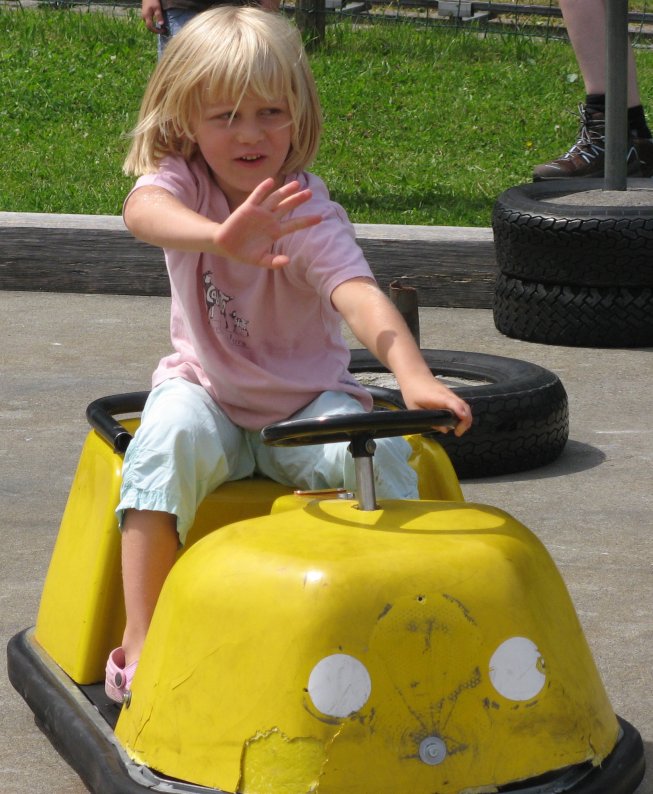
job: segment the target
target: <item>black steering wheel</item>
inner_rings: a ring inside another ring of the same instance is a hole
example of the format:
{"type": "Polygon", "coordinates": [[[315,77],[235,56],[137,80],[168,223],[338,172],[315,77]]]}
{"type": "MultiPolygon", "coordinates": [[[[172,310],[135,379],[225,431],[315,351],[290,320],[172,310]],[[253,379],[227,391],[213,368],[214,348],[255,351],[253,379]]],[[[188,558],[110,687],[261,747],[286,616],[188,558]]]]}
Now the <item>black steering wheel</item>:
{"type": "Polygon", "coordinates": [[[455,427],[459,420],[448,410],[389,410],[325,416],[302,419],[281,421],[264,427],[261,432],[262,440],[268,445],[289,447],[340,442],[351,442],[355,452],[356,448],[368,446],[367,442],[377,437],[389,437],[431,431],[439,427],[455,427]]]}

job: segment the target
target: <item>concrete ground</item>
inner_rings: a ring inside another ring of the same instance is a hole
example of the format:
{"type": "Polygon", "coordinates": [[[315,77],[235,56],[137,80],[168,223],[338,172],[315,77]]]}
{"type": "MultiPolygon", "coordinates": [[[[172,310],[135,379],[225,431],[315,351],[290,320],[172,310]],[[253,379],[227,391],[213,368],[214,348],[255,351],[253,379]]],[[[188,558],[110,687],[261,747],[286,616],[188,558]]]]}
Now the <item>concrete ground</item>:
{"type": "MultiPolygon", "coordinates": [[[[568,585],[615,710],[638,728],[644,739],[650,770],[637,794],[653,794],[653,700],[650,674],[653,651],[653,350],[600,350],[550,347],[506,339],[494,329],[490,310],[428,309],[421,312],[422,346],[506,355],[535,362],[557,372],[569,392],[571,437],[561,458],[549,466],[520,474],[462,482],[466,499],[498,505],[532,528],[547,546],[568,585]]],[[[83,415],[88,402],[102,395],[149,388],[149,376],[160,355],[167,351],[167,298],[1,292],[0,336],[3,340],[0,377],[0,490],[2,494],[2,550],[0,554],[0,633],[3,647],[12,635],[35,622],[40,593],[59,522],[87,426],[83,415]]],[[[7,682],[4,653],[0,658],[0,791],[6,794],[80,794],[85,789],[35,726],[29,710],[7,682]]]]}

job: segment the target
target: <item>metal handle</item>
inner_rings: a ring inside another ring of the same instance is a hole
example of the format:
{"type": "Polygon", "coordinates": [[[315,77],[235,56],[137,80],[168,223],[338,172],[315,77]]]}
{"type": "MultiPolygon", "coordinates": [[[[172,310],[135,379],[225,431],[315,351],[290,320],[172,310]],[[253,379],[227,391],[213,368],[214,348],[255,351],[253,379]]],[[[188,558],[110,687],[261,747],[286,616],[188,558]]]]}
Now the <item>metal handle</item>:
{"type": "Polygon", "coordinates": [[[89,404],[86,410],[86,416],[89,423],[98,433],[103,438],[108,442],[117,453],[124,454],[133,436],[115,419],[113,415],[140,413],[150,392],[142,391],[108,396],[97,399],[89,404]]]}

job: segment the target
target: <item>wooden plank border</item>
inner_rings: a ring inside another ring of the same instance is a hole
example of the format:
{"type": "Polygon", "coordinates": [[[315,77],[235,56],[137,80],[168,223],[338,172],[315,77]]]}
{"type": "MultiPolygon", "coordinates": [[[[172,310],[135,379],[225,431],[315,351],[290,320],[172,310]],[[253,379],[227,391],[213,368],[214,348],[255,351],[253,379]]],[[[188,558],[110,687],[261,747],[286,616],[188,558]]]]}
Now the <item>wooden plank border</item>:
{"type": "MultiPolygon", "coordinates": [[[[12,290],[169,296],[169,287],[161,250],[135,240],[125,228],[119,216],[64,215],[0,212],[0,290],[12,290]]],[[[399,279],[418,289],[420,306],[488,308],[492,305],[496,263],[491,229],[482,228],[355,224],[357,238],[381,286],[386,289],[390,282],[399,279]]]]}

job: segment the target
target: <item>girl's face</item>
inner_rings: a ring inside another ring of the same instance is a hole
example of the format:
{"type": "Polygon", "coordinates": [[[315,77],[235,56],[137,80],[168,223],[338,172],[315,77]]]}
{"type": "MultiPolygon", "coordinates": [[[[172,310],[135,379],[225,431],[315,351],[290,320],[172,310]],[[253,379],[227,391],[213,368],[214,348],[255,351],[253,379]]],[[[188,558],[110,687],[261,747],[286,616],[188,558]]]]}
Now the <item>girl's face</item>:
{"type": "Polygon", "coordinates": [[[262,98],[246,95],[236,109],[234,103],[216,103],[205,107],[202,117],[194,124],[194,138],[216,181],[224,193],[233,212],[265,178],[274,177],[281,185],[282,179],[280,173],[291,146],[291,119],[287,101],[283,100],[270,102],[262,98]]]}

